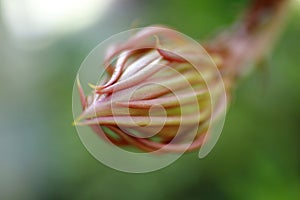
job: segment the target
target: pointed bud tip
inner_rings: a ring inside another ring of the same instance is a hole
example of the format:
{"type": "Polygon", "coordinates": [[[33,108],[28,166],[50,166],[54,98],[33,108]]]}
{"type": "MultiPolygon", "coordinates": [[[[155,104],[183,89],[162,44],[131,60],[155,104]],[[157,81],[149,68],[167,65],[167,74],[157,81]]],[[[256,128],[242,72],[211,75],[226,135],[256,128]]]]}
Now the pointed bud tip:
{"type": "Polygon", "coordinates": [[[78,123],[74,120],[71,124],[73,126],[77,126],[78,123]]]}
{"type": "Polygon", "coordinates": [[[88,83],[88,86],[93,89],[96,89],[100,86],[97,86],[91,83],[88,83]]]}

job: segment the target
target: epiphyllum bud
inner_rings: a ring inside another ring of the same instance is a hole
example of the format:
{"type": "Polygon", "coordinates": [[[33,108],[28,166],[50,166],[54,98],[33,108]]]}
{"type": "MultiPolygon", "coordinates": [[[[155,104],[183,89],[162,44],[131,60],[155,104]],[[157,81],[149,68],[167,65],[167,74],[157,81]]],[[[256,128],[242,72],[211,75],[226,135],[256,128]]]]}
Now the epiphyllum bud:
{"type": "Polygon", "coordinates": [[[101,75],[98,83],[91,84],[93,90],[86,98],[78,79],[78,85],[83,111],[81,115],[76,119],[75,125],[88,125],[105,140],[119,146],[133,146],[145,151],[155,151],[163,148],[165,152],[179,152],[190,151],[198,148],[205,143],[210,124],[221,114],[225,112],[226,100],[223,82],[214,63],[203,48],[195,47],[196,44],[177,32],[163,27],[148,27],[138,32],[125,42],[116,44],[108,49],[104,59],[105,73],[101,75]]]}

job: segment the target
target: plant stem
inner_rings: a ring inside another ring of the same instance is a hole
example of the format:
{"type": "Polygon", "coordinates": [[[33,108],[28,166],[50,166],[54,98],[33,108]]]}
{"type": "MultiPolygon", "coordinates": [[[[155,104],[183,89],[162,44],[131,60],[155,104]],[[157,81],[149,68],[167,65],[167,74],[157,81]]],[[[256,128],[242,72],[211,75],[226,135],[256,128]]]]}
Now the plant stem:
{"type": "Polygon", "coordinates": [[[219,35],[211,42],[207,45],[207,50],[211,55],[219,56],[221,61],[218,66],[224,78],[234,78],[238,77],[246,71],[250,64],[256,63],[264,58],[271,48],[280,31],[283,24],[283,20],[286,13],[288,0],[253,0],[252,4],[247,11],[242,20],[238,21],[235,25],[219,35]]]}

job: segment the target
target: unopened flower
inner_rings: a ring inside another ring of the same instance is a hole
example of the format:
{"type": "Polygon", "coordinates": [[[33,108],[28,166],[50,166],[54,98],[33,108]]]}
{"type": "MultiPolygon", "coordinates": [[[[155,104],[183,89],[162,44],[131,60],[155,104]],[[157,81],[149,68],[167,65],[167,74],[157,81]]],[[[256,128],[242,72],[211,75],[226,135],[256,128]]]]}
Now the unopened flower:
{"type": "Polygon", "coordinates": [[[159,27],[148,27],[138,32],[126,42],[112,46],[107,52],[104,63],[106,70],[105,76],[99,77],[99,82],[91,86],[94,90],[86,97],[79,82],[78,87],[82,103],[83,111],[76,121],[76,125],[88,125],[97,133],[107,141],[120,146],[133,146],[145,151],[155,151],[162,148],[168,152],[180,152],[189,151],[199,148],[203,143],[211,121],[218,116],[218,108],[223,111],[225,98],[221,98],[223,82],[215,71],[214,63],[203,49],[196,48],[179,33],[170,29],[159,27]],[[213,114],[212,107],[217,108],[213,114]],[[211,101],[213,96],[216,101],[211,101]],[[190,145],[186,146],[189,141],[190,145]]]}

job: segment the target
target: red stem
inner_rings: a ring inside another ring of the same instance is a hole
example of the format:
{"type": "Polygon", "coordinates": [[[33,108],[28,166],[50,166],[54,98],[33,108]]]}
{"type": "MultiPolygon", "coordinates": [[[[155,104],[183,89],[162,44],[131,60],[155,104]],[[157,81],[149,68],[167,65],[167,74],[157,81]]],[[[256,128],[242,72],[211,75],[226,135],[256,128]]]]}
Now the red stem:
{"type": "Polygon", "coordinates": [[[219,56],[222,60],[220,65],[218,66],[223,74],[223,77],[228,78],[234,78],[239,76],[249,64],[258,62],[265,57],[277,36],[280,31],[284,17],[288,0],[253,0],[252,4],[247,11],[243,19],[230,29],[222,33],[209,43],[206,50],[212,55],[219,56]]]}

